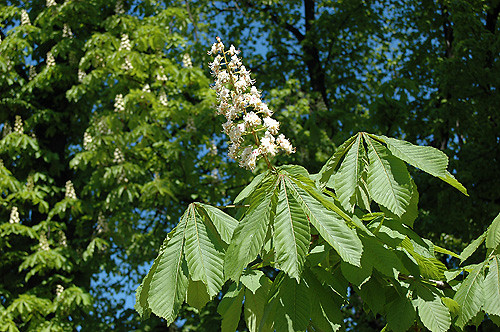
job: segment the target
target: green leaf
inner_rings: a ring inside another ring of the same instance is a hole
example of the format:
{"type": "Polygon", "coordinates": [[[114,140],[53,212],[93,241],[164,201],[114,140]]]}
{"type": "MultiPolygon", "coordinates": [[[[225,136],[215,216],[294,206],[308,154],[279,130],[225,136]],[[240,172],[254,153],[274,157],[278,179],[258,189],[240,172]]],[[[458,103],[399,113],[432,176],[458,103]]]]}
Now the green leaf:
{"type": "Polygon", "coordinates": [[[386,306],[386,318],[389,326],[393,331],[398,332],[403,332],[407,331],[414,322],[416,313],[414,307],[409,299],[404,296],[400,296],[386,306]]]}
{"type": "Polygon", "coordinates": [[[258,205],[247,214],[234,230],[233,237],[227,250],[224,262],[224,271],[226,276],[236,281],[238,281],[243,270],[248,264],[255,259],[260,252],[263,245],[271,217],[271,208],[272,198],[275,194],[275,189],[273,186],[266,194],[264,198],[258,203],[258,205]]]}
{"type": "MultiPolygon", "coordinates": [[[[246,324],[249,331],[254,332],[258,331],[262,321],[266,304],[267,304],[268,296],[272,283],[268,278],[261,273],[260,275],[253,275],[259,277],[257,280],[258,287],[253,290],[248,287],[245,291],[244,313],[246,324]]],[[[271,325],[270,327],[268,323],[263,325],[260,331],[266,332],[267,331],[272,331],[271,325]]],[[[244,284],[244,275],[240,278],[244,284]]]]}
{"type": "Polygon", "coordinates": [[[380,139],[381,139],[386,143],[388,148],[394,156],[423,171],[437,177],[446,175],[446,169],[448,165],[448,157],[441,151],[435,148],[428,146],[422,146],[414,145],[406,141],[396,139],[383,136],[375,136],[380,139]]]}
{"type": "Polygon", "coordinates": [[[379,204],[384,206],[400,217],[404,214],[411,199],[411,183],[409,174],[404,163],[400,160],[391,155],[389,151],[383,145],[369,137],[364,137],[368,147],[368,155],[369,159],[367,184],[369,193],[373,200],[379,204]]]}
{"type": "Polygon", "coordinates": [[[344,261],[356,266],[360,266],[361,255],[363,250],[361,242],[354,231],[346,225],[346,223],[335,213],[328,209],[306,191],[295,183],[290,186],[290,190],[309,218],[309,220],[325,241],[329,243],[339,254],[344,261]]]}
{"type": "Polygon", "coordinates": [[[487,232],[485,232],[467,246],[460,255],[461,259],[461,263],[462,263],[470,257],[485,240],[487,236],[487,232]]]}
{"type": "Polygon", "coordinates": [[[185,262],[183,251],[185,243],[184,238],[184,234],[187,223],[187,216],[188,210],[186,212],[177,226],[173,235],[166,245],[163,252],[159,258],[157,267],[153,274],[148,295],[149,295],[148,302],[152,312],[166,320],[167,324],[171,324],[175,319],[180,308],[185,299],[188,285],[188,274],[186,260],[185,262]]]}
{"type": "Polygon", "coordinates": [[[375,238],[371,237],[361,237],[364,249],[363,255],[367,254],[366,255],[366,260],[376,269],[383,274],[389,277],[397,278],[398,272],[402,270],[403,267],[399,259],[393,251],[385,247],[383,243],[379,240],[375,238]]]}
{"type": "Polygon", "coordinates": [[[462,329],[479,311],[484,302],[483,283],[484,272],[483,272],[484,264],[477,264],[472,270],[460,286],[457,291],[453,299],[460,305],[461,311],[457,319],[456,324],[462,329]]]}
{"type": "Polygon", "coordinates": [[[201,207],[215,227],[217,229],[218,233],[223,241],[228,244],[230,243],[234,230],[238,224],[237,220],[225,213],[219,209],[209,205],[201,203],[195,203],[200,207],[201,207]]]}
{"type": "Polygon", "coordinates": [[[243,298],[244,294],[243,287],[234,283],[232,283],[229,288],[227,293],[224,296],[218,306],[217,311],[222,317],[221,332],[233,332],[237,329],[241,314],[243,298]]]}
{"type": "Polygon", "coordinates": [[[350,148],[357,136],[361,135],[359,133],[354,136],[350,138],[337,148],[333,156],[327,161],[318,174],[318,181],[320,188],[324,188],[330,180],[336,169],[339,163],[345,154],[350,148]]]}
{"type": "Polygon", "coordinates": [[[384,286],[379,280],[379,278],[375,275],[361,286],[361,288],[356,292],[360,295],[364,302],[366,302],[374,314],[381,313],[386,301],[386,297],[385,293],[384,286]]]}
{"type": "Polygon", "coordinates": [[[486,247],[495,250],[500,243],[500,213],[499,213],[487,230],[486,243],[486,247]]]}
{"type": "Polygon", "coordinates": [[[439,176],[440,179],[454,187],[467,196],[469,196],[467,192],[467,190],[452,174],[447,171],[446,170],[446,174],[443,176],[439,176]]]}
{"type": "Polygon", "coordinates": [[[250,196],[261,183],[262,181],[268,174],[266,171],[265,173],[261,173],[254,177],[250,183],[238,194],[234,201],[234,204],[237,205],[244,201],[246,198],[250,196]]]}
{"type": "Polygon", "coordinates": [[[363,171],[367,163],[366,157],[366,153],[361,135],[357,135],[356,138],[346,154],[338,170],[333,176],[334,180],[333,187],[342,206],[347,210],[353,212],[354,210],[355,197],[354,196],[363,171]]]}
{"type": "Polygon", "coordinates": [[[261,278],[265,277],[262,271],[258,270],[246,270],[240,278],[241,283],[249,290],[254,294],[262,285],[261,278]]]}
{"type": "Polygon", "coordinates": [[[299,204],[290,191],[294,191],[292,182],[281,174],[280,179],[280,190],[278,196],[278,201],[273,226],[273,237],[276,255],[276,261],[277,267],[292,277],[299,281],[306,254],[309,247],[310,239],[309,220],[299,204]]]}
{"type": "Polygon", "coordinates": [[[366,250],[364,250],[359,267],[343,262],[341,262],[341,269],[342,273],[347,280],[353,284],[359,287],[369,280],[372,273],[372,269],[373,267],[371,263],[367,259],[366,250]]]}
{"type": "Polygon", "coordinates": [[[448,309],[453,319],[456,315],[457,317],[460,311],[460,307],[456,301],[448,297],[442,297],[441,300],[443,303],[448,309]]]}
{"type": "Polygon", "coordinates": [[[188,208],[186,219],[185,242],[185,257],[188,267],[190,276],[193,281],[202,281],[207,287],[208,293],[212,297],[218,294],[224,282],[223,273],[224,250],[221,246],[213,229],[206,226],[196,208],[195,204],[190,204],[188,208]]]}
{"type": "Polygon", "coordinates": [[[199,310],[200,310],[209,302],[211,298],[207,291],[206,285],[201,281],[197,281],[189,280],[187,291],[187,298],[186,300],[189,305],[199,310]]]}
{"type": "Polygon", "coordinates": [[[489,261],[489,270],[484,281],[483,286],[484,293],[485,299],[483,306],[483,310],[490,315],[495,315],[500,316],[500,255],[494,255],[489,261]]]}
{"type": "Polygon", "coordinates": [[[336,296],[329,287],[325,287],[307,267],[304,271],[304,277],[307,282],[307,286],[310,294],[315,294],[315,299],[311,303],[311,321],[316,331],[335,331],[339,330],[343,322],[343,316],[340,310],[341,303],[336,303],[335,300],[336,296]]]}
{"type": "Polygon", "coordinates": [[[413,301],[414,305],[418,308],[419,317],[426,328],[433,332],[445,332],[451,327],[451,318],[450,313],[447,308],[442,302],[439,294],[429,288],[428,286],[418,282],[414,282],[413,285],[416,297],[413,301]]]}
{"type": "Polygon", "coordinates": [[[304,331],[309,323],[311,310],[310,294],[304,280],[301,280],[299,284],[295,279],[292,279],[286,275],[283,275],[274,301],[276,301],[275,326],[276,331],[304,331]]]}

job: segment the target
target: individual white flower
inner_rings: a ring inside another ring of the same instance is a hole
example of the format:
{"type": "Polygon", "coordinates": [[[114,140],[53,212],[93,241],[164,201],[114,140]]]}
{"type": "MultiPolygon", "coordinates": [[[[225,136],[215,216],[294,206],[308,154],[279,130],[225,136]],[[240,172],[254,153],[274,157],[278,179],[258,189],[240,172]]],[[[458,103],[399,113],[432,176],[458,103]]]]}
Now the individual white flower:
{"type": "Polygon", "coordinates": [[[295,151],[295,150],[287,138],[282,134],[280,134],[276,140],[276,142],[280,147],[282,149],[288,154],[294,153],[295,151]]]}
{"type": "Polygon", "coordinates": [[[78,80],[81,84],[86,76],[85,70],[84,72],[82,69],[79,69],[78,72],[78,80]]]}
{"type": "Polygon", "coordinates": [[[16,206],[12,208],[9,221],[10,224],[16,224],[20,222],[19,211],[18,213],[18,209],[16,206]]]}
{"type": "Polygon", "coordinates": [[[29,79],[30,81],[35,78],[36,74],[37,76],[36,69],[33,65],[30,65],[29,70],[29,79]]]}
{"type": "Polygon", "coordinates": [[[260,147],[263,154],[268,154],[271,156],[275,156],[278,151],[278,147],[275,143],[275,139],[269,131],[265,132],[265,136],[261,139],[261,143],[260,147]]]}
{"type": "Polygon", "coordinates": [[[122,152],[119,148],[115,148],[113,156],[114,156],[113,161],[115,163],[123,163],[125,160],[124,156],[122,152]]]}
{"type": "Polygon", "coordinates": [[[183,55],[182,62],[183,67],[188,68],[192,68],[192,61],[190,55],[187,53],[186,53],[183,55]]]}
{"type": "Polygon", "coordinates": [[[55,63],[56,65],[55,59],[51,51],[49,51],[46,56],[46,65],[49,67],[55,66],[55,63]]]}
{"type": "Polygon", "coordinates": [[[122,0],[118,0],[116,3],[115,8],[115,13],[119,15],[124,14],[125,12],[123,5],[123,1],[122,0]]]}
{"type": "Polygon", "coordinates": [[[93,141],[93,139],[91,135],[87,130],[84,134],[83,139],[83,145],[85,150],[91,150],[92,145],[93,141]]]}
{"type": "Polygon", "coordinates": [[[23,134],[24,130],[23,122],[21,116],[17,115],[16,114],[14,128],[14,132],[21,134],[23,134]]]}
{"type": "Polygon", "coordinates": [[[276,120],[270,117],[266,117],[262,120],[264,121],[264,125],[269,132],[274,135],[275,135],[278,133],[279,129],[279,122],[276,120]]]}
{"type": "Polygon", "coordinates": [[[27,11],[23,9],[21,12],[21,25],[31,25],[30,19],[27,11]]]}
{"type": "Polygon", "coordinates": [[[257,159],[261,153],[259,149],[253,149],[253,151],[251,147],[246,147],[241,156],[240,162],[239,163],[241,167],[248,169],[253,171],[255,168],[257,159]]]}
{"type": "Polygon", "coordinates": [[[165,91],[162,90],[160,93],[159,97],[159,101],[161,105],[166,107],[167,105],[168,107],[168,101],[167,96],[165,92],[165,91]]]}
{"type": "Polygon", "coordinates": [[[122,66],[122,69],[126,71],[128,71],[133,69],[133,66],[129,58],[127,57],[125,58],[125,62],[122,66]]]}
{"type": "Polygon", "coordinates": [[[114,112],[115,112],[119,113],[124,111],[125,109],[125,104],[124,99],[122,94],[117,94],[115,97],[114,108],[114,112]]]}
{"type": "Polygon", "coordinates": [[[119,48],[120,52],[122,50],[130,51],[132,47],[130,42],[129,37],[127,34],[122,34],[121,39],[120,47],[119,48]]]}
{"type": "Polygon", "coordinates": [[[55,6],[58,4],[54,1],[56,0],[46,0],[46,6],[49,7],[55,6]]]}
{"type": "Polygon", "coordinates": [[[41,234],[39,240],[39,249],[43,251],[48,251],[50,250],[50,246],[48,242],[47,238],[45,234],[41,234]]]}
{"type": "Polygon", "coordinates": [[[64,287],[62,285],[58,284],[56,287],[56,296],[57,298],[61,298],[62,295],[64,291],[64,287]]]}
{"type": "Polygon", "coordinates": [[[261,124],[261,122],[262,122],[260,118],[257,114],[253,112],[246,113],[243,119],[244,120],[247,127],[255,127],[261,124]]]}
{"type": "Polygon", "coordinates": [[[77,199],[76,193],[72,182],[71,180],[68,180],[65,185],[65,198],[73,199],[77,199]]]}
{"type": "Polygon", "coordinates": [[[63,37],[70,38],[74,35],[73,34],[68,24],[66,22],[63,27],[63,37]]]}

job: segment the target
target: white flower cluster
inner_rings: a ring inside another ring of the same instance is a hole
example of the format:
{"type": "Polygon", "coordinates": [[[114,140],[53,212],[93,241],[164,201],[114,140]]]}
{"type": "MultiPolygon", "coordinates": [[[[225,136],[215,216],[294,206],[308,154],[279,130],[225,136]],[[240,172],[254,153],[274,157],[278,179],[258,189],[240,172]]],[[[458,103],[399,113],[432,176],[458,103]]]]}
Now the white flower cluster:
{"type": "Polygon", "coordinates": [[[18,209],[17,207],[13,207],[11,211],[9,222],[11,224],[16,224],[20,222],[20,219],[18,209]]]}
{"type": "Polygon", "coordinates": [[[30,81],[35,78],[36,74],[37,76],[36,69],[33,65],[30,65],[29,70],[29,79],[30,81]]]}
{"type": "Polygon", "coordinates": [[[23,134],[24,130],[23,122],[21,116],[17,115],[16,114],[14,128],[14,132],[21,134],[23,134]]]}
{"type": "Polygon", "coordinates": [[[48,7],[55,6],[58,4],[54,1],[56,0],[46,0],[46,6],[48,7]]]}
{"type": "Polygon", "coordinates": [[[63,292],[64,292],[64,287],[62,285],[58,284],[56,287],[56,291],[55,291],[57,299],[61,297],[63,292]]]}
{"type": "Polygon", "coordinates": [[[156,79],[157,80],[165,82],[168,81],[168,78],[164,72],[164,68],[161,66],[160,66],[157,72],[156,79]]]}
{"type": "Polygon", "coordinates": [[[107,231],[107,226],[105,218],[102,212],[99,212],[97,222],[97,233],[99,234],[107,231]]]}
{"type": "Polygon", "coordinates": [[[167,105],[168,107],[168,101],[167,96],[165,92],[165,91],[162,90],[160,93],[159,97],[159,101],[161,105],[166,107],[167,105]]]}
{"type": "Polygon", "coordinates": [[[114,156],[113,161],[115,163],[123,163],[125,160],[124,156],[122,152],[119,148],[115,148],[113,156],[114,156]]]}
{"type": "Polygon", "coordinates": [[[65,185],[65,197],[68,198],[73,199],[77,199],[76,194],[74,187],[74,186],[71,180],[68,180],[65,185]]]}
{"type": "Polygon", "coordinates": [[[192,61],[190,55],[187,53],[186,53],[183,55],[182,62],[183,67],[188,68],[192,68],[192,61]]]}
{"type": "Polygon", "coordinates": [[[12,131],[11,125],[7,122],[4,122],[2,132],[2,136],[5,137],[11,133],[12,131]]]}
{"type": "Polygon", "coordinates": [[[91,135],[87,130],[84,134],[83,139],[83,146],[85,150],[91,150],[93,141],[93,139],[91,135]]]}
{"type": "Polygon", "coordinates": [[[218,150],[217,146],[214,141],[212,141],[210,146],[209,149],[209,155],[214,156],[216,156],[218,154],[218,150]]]}
{"type": "Polygon", "coordinates": [[[67,247],[67,238],[64,232],[63,231],[59,231],[59,244],[63,247],[67,247]]]}
{"type": "Polygon", "coordinates": [[[194,119],[191,117],[189,117],[186,122],[186,126],[185,131],[188,132],[196,132],[197,130],[196,126],[195,125],[194,119]]]}
{"type": "Polygon", "coordinates": [[[261,157],[275,156],[278,151],[282,150],[289,154],[295,151],[287,138],[281,133],[277,138],[280,123],[271,117],[273,113],[261,99],[261,94],[254,85],[255,81],[250,77],[250,73],[242,63],[238,56],[239,52],[233,45],[226,52],[224,44],[218,37],[217,42],[213,44],[208,54],[215,57],[210,66],[213,75],[216,79],[213,87],[216,92],[218,101],[217,113],[225,116],[227,120],[223,125],[223,130],[228,136],[231,142],[228,155],[235,160],[239,161],[240,166],[251,170],[255,168],[257,160],[261,157]],[[250,142],[245,140],[245,136],[250,136],[250,142]]]}
{"type": "Polygon", "coordinates": [[[122,69],[126,71],[128,71],[133,69],[133,66],[129,58],[127,57],[125,58],[125,62],[122,66],[122,69]]]}
{"type": "Polygon", "coordinates": [[[119,113],[124,111],[125,109],[125,104],[124,99],[122,94],[117,94],[115,98],[114,107],[114,112],[115,112],[119,113]]]}
{"type": "Polygon", "coordinates": [[[73,34],[68,24],[66,22],[63,27],[63,37],[71,38],[73,35],[73,34]]]}
{"type": "Polygon", "coordinates": [[[144,86],[142,90],[144,92],[150,93],[151,91],[150,86],[151,85],[148,84],[144,85],[144,86]]]}
{"type": "Polygon", "coordinates": [[[128,183],[129,180],[128,179],[125,175],[124,172],[121,172],[118,177],[117,179],[117,183],[121,184],[122,183],[128,183]]]}
{"type": "Polygon", "coordinates": [[[29,16],[27,11],[23,9],[21,12],[21,25],[29,25],[31,24],[29,16]]]}
{"type": "Polygon", "coordinates": [[[86,75],[85,71],[84,71],[80,69],[78,71],[78,80],[81,84],[82,83],[84,79],[86,76],[86,75]]]}
{"type": "Polygon", "coordinates": [[[122,14],[126,13],[125,12],[123,5],[123,4],[122,0],[118,0],[116,3],[115,8],[115,13],[119,15],[122,14]]]}
{"type": "Polygon", "coordinates": [[[49,67],[55,66],[55,63],[56,65],[55,59],[51,51],[49,51],[46,56],[46,65],[49,67]]]}
{"type": "Polygon", "coordinates": [[[41,234],[39,240],[39,246],[40,250],[44,251],[48,251],[50,250],[50,246],[48,242],[47,238],[45,234],[41,234]]]}
{"type": "Polygon", "coordinates": [[[121,39],[121,41],[119,49],[120,51],[123,50],[130,51],[132,47],[131,46],[130,40],[128,35],[126,34],[122,34],[121,39]]]}

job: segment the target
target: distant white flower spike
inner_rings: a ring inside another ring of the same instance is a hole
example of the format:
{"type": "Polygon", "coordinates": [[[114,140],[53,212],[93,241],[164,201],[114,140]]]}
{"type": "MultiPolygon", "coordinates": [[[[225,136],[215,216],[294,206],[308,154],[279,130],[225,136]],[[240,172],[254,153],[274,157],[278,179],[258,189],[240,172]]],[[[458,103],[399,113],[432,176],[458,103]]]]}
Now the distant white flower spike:
{"type": "Polygon", "coordinates": [[[49,51],[46,56],[46,64],[48,67],[52,67],[56,65],[55,59],[51,51],[49,51]]]}
{"type": "Polygon", "coordinates": [[[192,68],[192,61],[190,55],[187,53],[183,55],[182,62],[183,67],[188,68],[192,68]]]}
{"type": "Polygon", "coordinates": [[[72,33],[71,29],[67,23],[65,23],[63,27],[63,37],[67,38],[71,38],[73,35],[73,31],[72,33]]]}
{"type": "Polygon", "coordinates": [[[119,113],[124,111],[125,109],[125,104],[124,99],[122,94],[117,94],[115,98],[114,107],[114,112],[115,112],[119,113]]]}
{"type": "Polygon", "coordinates": [[[58,4],[54,1],[56,0],[47,0],[46,2],[46,6],[49,7],[55,6],[58,4]]]}
{"type": "Polygon", "coordinates": [[[31,25],[30,19],[27,11],[23,9],[21,12],[21,25],[25,26],[26,25],[31,25]]]}
{"type": "Polygon", "coordinates": [[[11,224],[16,224],[20,222],[20,219],[18,209],[17,207],[13,207],[11,211],[9,222],[11,224]]]}
{"type": "Polygon", "coordinates": [[[123,50],[130,51],[132,47],[131,46],[130,40],[128,35],[126,34],[122,34],[121,38],[121,42],[120,45],[119,50],[123,50]]]}
{"type": "Polygon", "coordinates": [[[23,122],[21,116],[17,115],[16,115],[15,119],[14,128],[14,132],[21,134],[23,134],[24,130],[24,127],[23,122]]]}
{"type": "Polygon", "coordinates": [[[68,180],[65,185],[65,197],[68,198],[73,199],[77,199],[76,193],[72,182],[71,180],[68,180]]]}

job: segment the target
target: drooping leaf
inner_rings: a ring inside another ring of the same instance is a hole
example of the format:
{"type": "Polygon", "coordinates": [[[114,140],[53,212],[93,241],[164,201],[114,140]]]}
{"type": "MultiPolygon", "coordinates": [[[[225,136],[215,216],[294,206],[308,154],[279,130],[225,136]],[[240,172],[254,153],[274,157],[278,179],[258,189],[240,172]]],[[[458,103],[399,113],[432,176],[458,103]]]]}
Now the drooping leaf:
{"type": "Polygon", "coordinates": [[[201,281],[197,281],[189,280],[187,292],[186,302],[191,306],[199,310],[200,310],[210,301],[211,297],[208,293],[206,285],[201,281]]]}
{"type": "Polygon", "coordinates": [[[477,264],[462,283],[458,289],[453,299],[460,305],[461,310],[456,322],[459,327],[463,328],[479,311],[484,302],[483,284],[484,272],[483,274],[484,264],[477,264]]]}
{"type": "MultiPolygon", "coordinates": [[[[318,174],[318,183],[321,188],[324,188],[329,182],[332,178],[332,176],[337,168],[339,163],[345,154],[350,148],[356,138],[360,134],[356,134],[356,135],[350,138],[337,148],[333,156],[327,161],[318,174]]],[[[332,183],[330,183],[330,187],[334,187],[332,183]]]]}
{"type": "Polygon", "coordinates": [[[330,244],[339,254],[343,260],[355,266],[359,266],[362,252],[363,251],[361,242],[354,231],[346,225],[346,223],[335,213],[328,209],[306,191],[294,182],[290,187],[290,191],[307,215],[311,223],[316,229],[324,240],[330,244]]]}
{"type": "Polygon", "coordinates": [[[486,247],[492,249],[496,249],[500,243],[500,212],[495,219],[493,221],[489,227],[487,231],[486,242],[486,247]]]}
{"type": "MultiPolygon", "coordinates": [[[[245,291],[244,311],[246,324],[249,331],[254,332],[258,331],[262,321],[266,304],[267,304],[268,296],[272,283],[265,275],[261,274],[256,274],[252,275],[252,285],[258,285],[258,287],[252,290],[246,286],[244,279],[245,275],[240,278],[247,288],[245,291]],[[257,283],[254,283],[256,278],[257,283]]],[[[272,326],[268,323],[263,325],[259,330],[263,332],[272,331],[272,326]]]]}
{"type": "Polygon", "coordinates": [[[447,173],[443,176],[439,176],[440,179],[454,187],[467,196],[469,196],[467,192],[467,189],[448,171],[445,172],[447,173]]]}
{"type": "Polygon", "coordinates": [[[365,141],[368,147],[368,152],[369,164],[367,168],[368,172],[368,176],[367,180],[368,190],[372,199],[379,204],[384,206],[397,215],[402,216],[405,212],[408,205],[411,199],[411,183],[409,174],[404,163],[400,160],[396,158],[379,142],[369,137],[365,137],[365,141]]]}
{"type": "Polygon", "coordinates": [[[404,296],[400,296],[393,301],[388,304],[386,308],[386,318],[389,326],[393,331],[398,332],[403,332],[407,331],[414,322],[416,313],[413,305],[409,299],[404,296]]]}
{"type": "Polygon", "coordinates": [[[461,263],[462,263],[468,259],[477,249],[485,240],[487,236],[487,232],[485,232],[472,242],[464,248],[463,252],[460,255],[461,259],[461,263]]]}
{"type": "Polygon", "coordinates": [[[276,303],[276,310],[274,318],[275,324],[275,329],[278,331],[304,331],[309,322],[311,310],[310,298],[311,294],[309,292],[304,280],[301,280],[300,283],[284,274],[274,300],[276,303]]]}
{"type": "Polygon", "coordinates": [[[236,281],[238,281],[241,274],[246,265],[255,259],[260,252],[263,245],[271,217],[272,198],[275,193],[275,188],[271,187],[270,189],[254,209],[247,214],[234,230],[233,237],[226,253],[224,264],[224,271],[226,276],[236,281]]]}
{"type": "Polygon", "coordinates": [[[484,280],[483,287],[485,299],[484,298],[483,310],[490,315],[495,315],[500,316],[500,255],[494,255],[489,261],[489,271],[484,280]]]}
{"type": "Polygon", "coordinates": [[[280,190],[278,196],[278,202],[273,227],[274,231],[273,236],[276,255],[276,262],[278,267],[290,276],[299,281],[306,254],[309,247],[310,237],[309,222],[306,215],[294,196],[290,191],[293,191],[293,185],[290,180],[280,176],[280,190]]]}
{"type": "Polygon", "coordinates": [[[201,207],[215,227],[222,240],[229,245],[233,233],[235,228],[238,224],[237,220],[225,213],[219,209],[209,205],[201,203],[195,203],[200,207],[201,207]]]}
{"type": "Polygon", "coordinates": [[[196,208],[195,204],[190,204],[186,218],[185,243],[185,257],[189,270],[189,274],[193,281],[202,281],[207,287],[208,292],[211,297],[215,296],[220,290],[224,282],[223,271],[224,251],[216,236],[210,228],[205,225],[202,218],[196,208]]]}
{"type": "Polygon", "coordinates": [[[185,299],[188,285],[188,276],[187,265],[184,256],[184,251],[185,239],[184,234],[187,224],[186,213],[177,226],[174,233],[165,248],[159,259],[158,264],[152,278],[150,288],[148,293],[149,297],[148,302],[152,312],[161,317],[166,319],[168,324],[172,323],[175,319],[180,308],[185,299]]]}
{"type": "Polygon", "coordinates": [[[259,186],[262,181],[267,175],[267,173],[260,173],[252,179],[252,180],[237,196],[234,201],[235,205],[239,204],[242,202],[253,193],[255,189],[259,186]]]}
{"type": "Polygon", "coordinates": [[[356,200],[354,196],[358,185],[361,179],[361,176],[367,162],[366,157],[366,152],[363,143],[362,135],[357,135],[354,141],[345,155],[344,159],[338,170],[333,176],[334,178],[333,187],[342,206],[347,210],[353,212],[354,210],[354,204],[356,200]]]}
{"type": "Polygon", "coordinates": [[[233,332],[237,329],[241,314],[244,292],[244,288],[240,285],[235,284],[237,283],[232,283],[229,288],[227,292],[222,299],[218,306],[217,311],[222,317],[221,331],[226,332],[233,332]]]}
{"type": "Polygon", "coordinates": [[[386,297],[385,293],[384,286],[379,280],[376,274],[371,278],[366,282],[365,282],[357,292],[360,295],[364,302],[366,302],[370,308],[374,313],[380,313],[384,306],[386,301],[386,297]]]}
{"type": "Polygon", "coordinates": [[[394,252],[390,249],[385,247],[383,243],[379,240],[375,238],[371,237],[360,237],[363,244],[364,250],[363,254],[366,255],[366,260],[376,269],[383,274],[389,277],[393,277],[397,278],[398,273],[403,269],[403,267],[399,259],[394,252]]]}
{"type": "Polygon", "coordinates": [[[419,282],[416,282],[412,284],[416,298],[412,301],[418,310],[418,314],[422,322],[426,328],[433,332],[447,332],[451,325],[451,318],[450,313],[446,306],[442,302],[440,296],[437,292],[430,289],[430,287],[419,282]]]}

